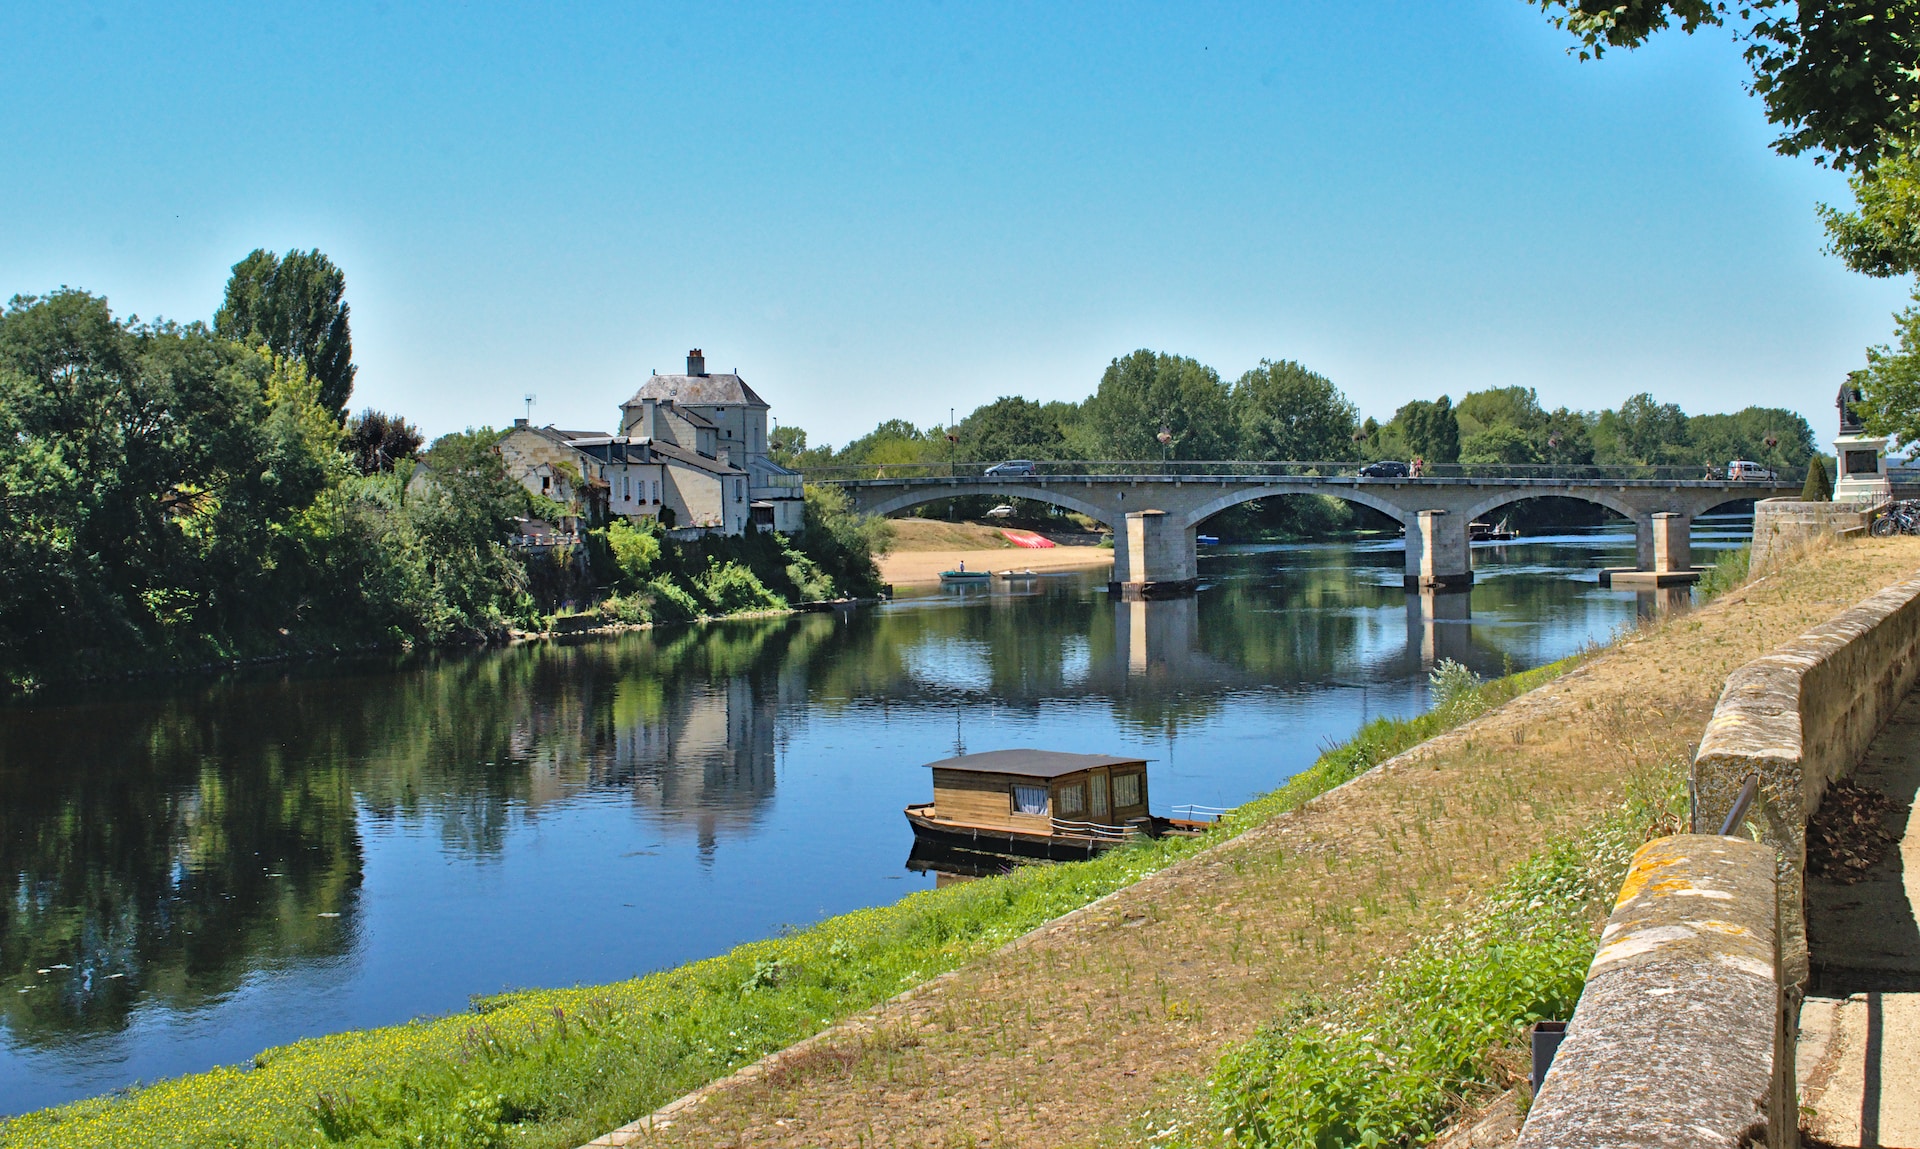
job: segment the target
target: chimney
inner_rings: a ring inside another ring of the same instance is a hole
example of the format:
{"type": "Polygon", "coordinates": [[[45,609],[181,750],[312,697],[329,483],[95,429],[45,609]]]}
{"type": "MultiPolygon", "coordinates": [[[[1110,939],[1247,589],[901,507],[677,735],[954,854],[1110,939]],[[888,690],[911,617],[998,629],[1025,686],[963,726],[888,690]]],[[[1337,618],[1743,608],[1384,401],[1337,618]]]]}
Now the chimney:
{"type": "Polygon", "coordinates": [[[517,428],[528,428],[531,421],[527,418],[516,418],[513,425],[517,428]]]}
{"type": "Polygon", "coordinates": [[[689,351],[687,358],[687,375],[706,375],[706,369],[704,355],[702,349],[694,349],[689,351]]]}

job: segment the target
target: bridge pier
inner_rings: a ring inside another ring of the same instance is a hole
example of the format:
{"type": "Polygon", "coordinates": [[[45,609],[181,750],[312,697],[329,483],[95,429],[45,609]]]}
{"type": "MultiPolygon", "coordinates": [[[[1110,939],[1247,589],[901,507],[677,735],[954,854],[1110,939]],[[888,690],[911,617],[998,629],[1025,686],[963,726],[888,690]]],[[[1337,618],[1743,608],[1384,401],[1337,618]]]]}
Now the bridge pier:
{"type": "Polygon", "coordinates": [[[1408,590],[1454,590],[1468,588],[1473,581],[1467,518],[1444,510],[1420,510],[1406,526],[1406,562],[1404,584],[1408,590]]]}
{"type": "Polygon", "coordinates": [[[1165,511],[1150,509],[1126,513],[1122,527],[1115,532],[1115,569],[1110,589],[1132,598],[1150,598],[1191,592],[1197,584],[1196,530],[1194,526],[1182,526],[1165,511]],[[1120,538],[1125,535],[1124,549],[1120,538]]]}
{"type": "Polygon", "coordinates": [[[1610,568],[1600,571],[1600,584],[1609,586],[1662,587],[1690,584],[1698,580],[1701,572],[1692,565],[1691,546],[1691,515],[1674,512],[1654,512],[1636,519],[1636,568],[1632,570],[1610,568]]]}

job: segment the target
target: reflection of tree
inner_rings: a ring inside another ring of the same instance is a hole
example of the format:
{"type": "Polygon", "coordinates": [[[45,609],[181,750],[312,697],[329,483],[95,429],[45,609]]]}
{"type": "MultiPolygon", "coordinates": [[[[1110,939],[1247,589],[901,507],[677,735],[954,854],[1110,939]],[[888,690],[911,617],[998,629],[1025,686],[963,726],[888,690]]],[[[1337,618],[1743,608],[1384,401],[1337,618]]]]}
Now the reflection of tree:
{"type": "Polygon", "coordinates": [[[0,866],[18,885],[0,905],[0,1010],[10,1033],[29,1043],[123,1028],[132,1007],[145,997],[188,1009],[230,991],[252,970],[287,960],[341,952],[348,943],[360,865],[352,789],[342,765],[315,768],[289,759],[285,708],[223,705],[101,706],[10,714],[0,761],[0,866]]]}

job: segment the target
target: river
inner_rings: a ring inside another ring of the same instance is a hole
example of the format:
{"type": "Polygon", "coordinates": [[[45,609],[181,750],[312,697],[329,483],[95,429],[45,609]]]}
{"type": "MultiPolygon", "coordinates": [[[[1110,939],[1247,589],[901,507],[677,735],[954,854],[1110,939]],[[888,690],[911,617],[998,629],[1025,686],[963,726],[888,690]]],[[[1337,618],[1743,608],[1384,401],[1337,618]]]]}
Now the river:
{"type": "MultiPolygon", "coordinates": [[[[1428,668],[1451,657],[1488,676],[1561,658],[1659,608],[1652,595],[1600,588],[1596,568],[1632,564],[1632,535],[1601,529],[1476,549],[1477,581],[1468,595],[1406,595],[1398,541],[1207,550],[1197,596],[1151,603],[1114,602],[1093,573],[1043,577],[1029,586],[935,590],[876,608],[462,653],[310,663],[229,675],[59,690],[0,709],[0,842],[8,891],[0,903],[0,1113],[14,1113],[229,1062],[296,1038],[463,1009],[474,993],[620,979],[718,952],[742,941],[929,887],[932,877],[905,868],[912,840],[900,809],[931,794],[923,763],[956,753],[1022,745],[1147,756],[1155,812],[1183,802],[1228,807],[1280,784],[1369,717],[1422,710],[1428,668]]],[[[1744,540],[1748,519],[1701,520],[1695,536],[1702,551],[1744,540]]]]}

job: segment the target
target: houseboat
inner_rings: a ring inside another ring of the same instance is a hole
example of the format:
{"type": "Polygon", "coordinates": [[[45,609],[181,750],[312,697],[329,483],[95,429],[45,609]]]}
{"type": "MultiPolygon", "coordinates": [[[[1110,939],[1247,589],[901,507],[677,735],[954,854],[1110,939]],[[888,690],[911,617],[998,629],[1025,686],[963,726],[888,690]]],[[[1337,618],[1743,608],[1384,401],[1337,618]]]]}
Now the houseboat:
{"type": "Polygon", "coordinates": [[[959,756],[930,763],[935,800],[905,808],[918,842],[954,850],[1058,860],[1087,857],[1141,836],[1199,833],[1206,822],[1152,817],[1149,810],[1145,759],[1027,749],[1009,749],[959,756]]]}

